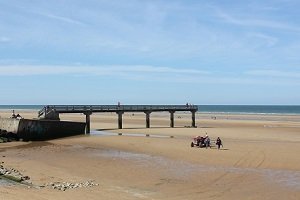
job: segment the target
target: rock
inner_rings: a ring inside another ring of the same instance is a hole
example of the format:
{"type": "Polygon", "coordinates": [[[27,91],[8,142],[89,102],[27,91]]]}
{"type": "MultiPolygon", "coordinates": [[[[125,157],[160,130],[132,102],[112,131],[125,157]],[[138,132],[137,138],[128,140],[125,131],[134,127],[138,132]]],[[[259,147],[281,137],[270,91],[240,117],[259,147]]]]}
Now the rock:
{"type": "Polygon", "coordinates": [[[25,181],[30,179],[29,176],[23,176],[22,173],[20,173],[17,169],[11,168],[6,168],[2,165],[0,165],[0,175],[1,175],[7,178],[8,179],[9,179],[16,182],[20,182],[25,181]]]}
{"type": "Polygon", "coordinates": [[[69,189],[72,189],[85,187],[85,188],[99,185],[100,184],[95,184],[94,181],[86,181],[84,182],[78,183],[62,182],[51,183],[45,184],[45,186],[49,186],[54,189],[60,190],[61,191],[65,191],[69,189]]]}
{"type": "Polygon", "coordinates": [[[28,176],[22,176],[21,179],[22,181],[29,180],[30,180],[30,177],[28,176]]]}

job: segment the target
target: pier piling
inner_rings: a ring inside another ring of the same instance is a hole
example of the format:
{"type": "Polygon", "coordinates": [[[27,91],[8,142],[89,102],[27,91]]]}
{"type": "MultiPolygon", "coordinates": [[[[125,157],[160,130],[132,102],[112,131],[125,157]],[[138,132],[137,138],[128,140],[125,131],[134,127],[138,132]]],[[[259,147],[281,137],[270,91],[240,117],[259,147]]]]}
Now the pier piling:
{"type": "Polygon", "coordinates": [[[151,112],[145,112],[146,116],[146,128],[150,128],[150,116],[151,112]]]}
{"type": "Polygon", "coordinates": [[[86,115],[86,134],[90,134],[90,115],[93,113],[89,112],[85,112],[84,114],[86,115]]]}
{"type": "Polygon", "coordinates": [[[122,129],[122,117],[124,113],[123,111],[119,111],[117,112],[118,116],[118,128],[121,129],[122,129]]]}
{"type": "Polygon", "coordinates": [[[194,127],[195,129],[196,125],[195,118],[195,114],[196,112],[195,111],[191,111],[192,115],[192,127],[194,127]]]}
{"type": "Polygon", "coordinates": [[[170,113],[170,127],[172,127],[173,129],[174,125],[174,115],[175,111],[169,111],[170,113]]]}

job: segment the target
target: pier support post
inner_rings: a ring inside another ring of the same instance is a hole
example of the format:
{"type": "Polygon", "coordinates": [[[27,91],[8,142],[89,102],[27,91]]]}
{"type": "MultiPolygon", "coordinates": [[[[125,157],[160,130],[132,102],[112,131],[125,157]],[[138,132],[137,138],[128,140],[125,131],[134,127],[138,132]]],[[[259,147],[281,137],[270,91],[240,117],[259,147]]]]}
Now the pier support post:
{"type": "Polygon", "coordinates": [[[191,111],[192,113],[192,127],[196,128],[195,115],[196,111],[191,111]]]}
{"type": "Polygon", "coordinates": [[[151,112],[147,111],[149,112],[145,112],[146,116],[146,128],[150,128],[150,116],[151,112]]]}
{"type": "Polygon", "coordinates": [[[85,112],[84,114],[86,115],[86,134],[90,134],[90,115],[93,113],[89,112],[85,112]]]}
{"type": "Polygon", "coordinates": [[[173,129],[174,125],[174,115],[175,111],[169,111],[170,113],[170,127],[172,127],[173,129]]]}
{"type": "Polygon", "coordinates": [[[125,113],[123,111],[119,111],[117,112],[118,116],[118,128],[121,129],[122,129],[122,115],[125,113]]]}

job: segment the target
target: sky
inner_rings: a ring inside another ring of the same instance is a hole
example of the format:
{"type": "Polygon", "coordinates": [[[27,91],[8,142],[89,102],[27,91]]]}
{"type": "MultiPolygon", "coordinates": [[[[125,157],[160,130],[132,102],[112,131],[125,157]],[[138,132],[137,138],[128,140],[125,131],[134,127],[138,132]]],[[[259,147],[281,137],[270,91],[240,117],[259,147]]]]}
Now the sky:
{"type": "Polygon", "coordinates": [[[115,104],[119,102],[123,104],[184,104],[188,102],[193,104],[254,105],[300,105],[300,0],[254,0],[250,1],[226,0],[88,0],[0,0],[0,104],[37,104],[41,105],[52,104],[115,104]]]}

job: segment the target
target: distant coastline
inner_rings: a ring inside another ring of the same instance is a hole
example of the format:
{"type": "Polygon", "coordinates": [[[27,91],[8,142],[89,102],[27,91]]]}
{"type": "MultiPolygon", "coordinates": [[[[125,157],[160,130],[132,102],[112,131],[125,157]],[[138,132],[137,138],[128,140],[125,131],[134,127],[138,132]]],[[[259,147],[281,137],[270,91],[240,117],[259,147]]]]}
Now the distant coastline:
{"type": "MultiPolygon", "coordinates": [[[[247,114],[272,115],[300,115],[300,105],[196,105],[200,108],[198,112],[202,113],[213,114],[242,114],[240,115],[247,114]]],[[[39,110],[45,106],[43,105],[0,105],[0,110],[39,110]]]]}

